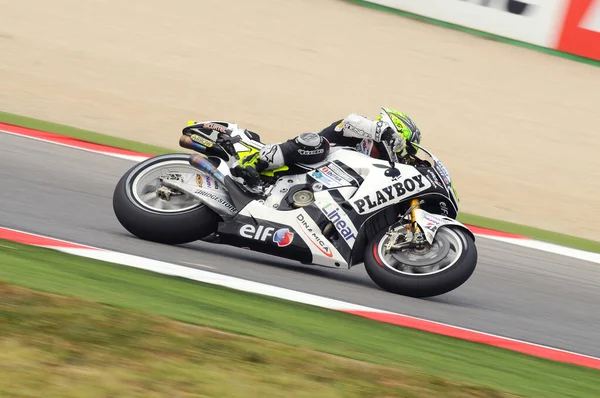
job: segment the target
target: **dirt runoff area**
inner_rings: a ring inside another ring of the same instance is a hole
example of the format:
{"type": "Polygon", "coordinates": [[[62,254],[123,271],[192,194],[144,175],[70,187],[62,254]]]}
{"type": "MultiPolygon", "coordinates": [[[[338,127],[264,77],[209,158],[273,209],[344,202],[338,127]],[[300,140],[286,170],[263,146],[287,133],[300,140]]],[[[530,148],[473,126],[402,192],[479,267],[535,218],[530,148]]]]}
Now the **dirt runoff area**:
{"type": "Polygon", "coordinates": [[[181,129],[188,120],[226,119],[260,132],[265,142],[281,141],[302,131],[315,131],[353,111],[375,117],[380,106],[397,108],[413,116],[424,134],[424,143],[442,159],[454,177],[461,200],[462,211],[600,240],[600,159],[597,154],[600,147],[600,69],[564,59],[454,31],[337,0],[128,0],[0,0],[0,109],[176,149],[181,129]]]}

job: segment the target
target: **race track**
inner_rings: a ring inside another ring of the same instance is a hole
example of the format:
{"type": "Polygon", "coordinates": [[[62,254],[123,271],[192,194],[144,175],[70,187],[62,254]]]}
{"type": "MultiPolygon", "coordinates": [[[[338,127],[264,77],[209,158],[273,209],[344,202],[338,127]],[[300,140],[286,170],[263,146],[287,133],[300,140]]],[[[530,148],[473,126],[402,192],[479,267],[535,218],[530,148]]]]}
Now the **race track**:
{"type": "Polygon", "coordinates": [[[478,268],[469,282],[453,292],[433,299],[412,299],[383,292],[372,283],[361,265],[349,271],[338,271],[308,266],[227,246],[199,243],[175,247],[145,242],[129,235],[119,224],[112,212],[112,192],[119,178],[134,163],[127,161],[0,133],[0,204],[0,226],[17,229],[104,248],[190,266],[210,265],[212,271],[368,306],[419,317],[594,356],[600,356],[600,310],[600,267],[596,264],[484,239],[477,240],[480,258],[478,268]]]}

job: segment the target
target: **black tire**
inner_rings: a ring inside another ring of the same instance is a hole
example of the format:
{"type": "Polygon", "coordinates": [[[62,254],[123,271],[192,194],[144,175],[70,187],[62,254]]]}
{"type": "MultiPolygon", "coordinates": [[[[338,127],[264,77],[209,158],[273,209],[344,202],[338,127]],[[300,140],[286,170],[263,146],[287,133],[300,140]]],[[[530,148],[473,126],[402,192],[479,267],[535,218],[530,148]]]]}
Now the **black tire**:
{"type": "Polygon", "coordinates": [[[184,154],[168,154],[154,157],[137,164],[124,174],[115,188],[113,196],[113,209],[116,216],[123,227],[132,234],[144,240],[167,244],[181,244],[199,240],[215,232],[220,218],[213,210],[204,205],[173,213],[162,213],[144,206],[138,202],[132,193],[132,185],[135,178],[144,169],[161,162],[176,160],[188,161],[190,155],[184,154]]]}
{"type": "Polygon", "coordinates": [[[365,250],[364,262],[366,271],[372,280],[384,290],[397,294],[413,297],[428,297],[440,295],[456,289],[468,280],[474,271],[477,263],[478,254],[473,238],[461,228],[444,226],[457,234],[463,245],[463,250],[458,259],[453,265],[446,269],[430,275],[407,275],[393,270],[384,264],[379,255],[377,246],[386,232],[387,228],[381,231],[370,241],[365,250]]]}

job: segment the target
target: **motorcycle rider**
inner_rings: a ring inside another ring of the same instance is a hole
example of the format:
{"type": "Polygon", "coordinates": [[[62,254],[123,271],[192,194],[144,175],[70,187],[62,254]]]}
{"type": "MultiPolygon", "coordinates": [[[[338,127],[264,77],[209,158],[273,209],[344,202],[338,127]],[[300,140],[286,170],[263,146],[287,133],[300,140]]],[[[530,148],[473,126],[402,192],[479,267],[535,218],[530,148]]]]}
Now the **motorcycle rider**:
{"type": "Polygon", "coordinates": [[[260,183],[260,173],[267,170],[273,170],[283,166],[298,163],[309,164],[319,162],[325,159],[329,152],[330,145],[349,146],[375,158],[388,159],[387,151],[381,146],[381,142],[387,142],[394,153],[398,153],[402,156],[416,153],[417,148],[406,143],[420,143],[421,133],[414,121],[408,115],[389,108],[382,108],[377,117],[373,119],[354,113],[350,114],[343,119],[335,122],[318,133],[305,133],[279,144],[266,144],[260,151],[242,157],[236,166],[232,168],[232,174],[243,179],[247,187],[254,188],[260,183]]]}

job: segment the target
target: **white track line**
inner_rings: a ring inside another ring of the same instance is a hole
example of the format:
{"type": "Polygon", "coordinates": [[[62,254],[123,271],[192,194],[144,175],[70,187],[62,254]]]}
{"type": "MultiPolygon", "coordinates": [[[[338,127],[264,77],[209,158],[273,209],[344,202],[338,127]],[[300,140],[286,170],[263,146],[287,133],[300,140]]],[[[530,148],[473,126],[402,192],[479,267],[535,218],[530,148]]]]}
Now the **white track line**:
{"type": "Polygon", "coordinates": [[[74,255],[132,267],[165,275],[183,278],[205,283],[222,286],[241,291],[249,292],[347,313],[378,321],[489,345],[547,359],[575,364],[600,370],[600,359],[585,355],[487,333],[404,315],[324,297],[238,278],[142,257],[102,249],[7,228],[0,228],[0,238],[17,242],[51,249],[74,255]]]}

